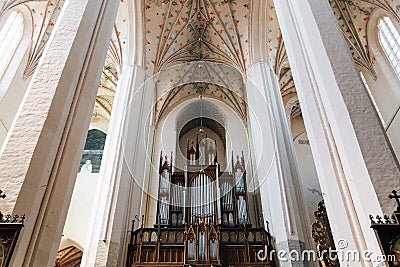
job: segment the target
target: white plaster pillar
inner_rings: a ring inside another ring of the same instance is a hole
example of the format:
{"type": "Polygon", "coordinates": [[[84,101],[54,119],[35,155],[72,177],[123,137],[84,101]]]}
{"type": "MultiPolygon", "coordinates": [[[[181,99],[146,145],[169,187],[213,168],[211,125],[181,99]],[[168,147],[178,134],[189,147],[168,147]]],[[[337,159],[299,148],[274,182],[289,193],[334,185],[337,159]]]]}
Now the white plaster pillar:
{"type": "MultiPolygon", "coordinates": [[[[82,266],[125,266],[126,262],[128,245],[132,220],[134,220],[136,215],[141,216],[142,203],[146,190],[151,168],[149,152],[153,145],[153,136],[152,117],[154,98],[154,84],[151,79],[146,81],[145,71],[142,66],[143,60],[143,15],[141,1],[132,1],[132,6],[129,7],[129,31],[127,59],[124,64],[118,86],[112,114],[99,177],[101,181],[96,194],[97,203],[91,215],[91,221],[93,226],[87,252],[83,253],[82,266]]],[[[135,226],[139,226],[136,221],[135,226]]]]}
{"type": "Polygon", "coordinates": [[[101,184],[96,194],[97,204],[92,214],[91,219],[94,226],[91,235],[88,251],[84,253],[82,264],[86,266],[123,266],[125,262],[131,222],[137,215],[141,216],[141,204],[145,186],[144,182],[148,172],[149,166],[147,151],[147,144],[151,145],[151,135],[147,117],[152,106],[152,91],[142,87],[144,83],[145,72],[143,68],[135,66],[124,68],[124,75],[129,75],[120,80],[121,84],[117,93],[115,106],[110,123],[110,127],[99,177],[101,184]]]}
{"type": "Polygon", "coordinates": [[[11,266],[53,266],[65,221],[87,132],[91,117],[101,72],[108,47],[119,2],[115,1],[83,0],[68,0],[64,7],[24,98],[2,149],[0,159],[0,183],[7,196],[1,207],[3,213],[26,214],[26,222],[17,244],[12,260],[11,266]]]}
{"type": "MultiPolygon", "coordinates": [[[[381,213],[381,208],[388,213],[393,212],[394,204],[387,197],[391,190],[400,188],[398,165],[388,143],[373,106],[363,85],[350,54],[348,46],[343,37],[328,1],[312,0],[280,0],[274,2],[291,66],[316,166],[321,187],[335,240],[345,239],[348,244],[345,250],[370,251],[376,256],[381,254],[377,240],[370,226],[368,215],[381,213]]],[[[376,266],[378,262],[371,262],[361,257],[361,261],[341,261],[341,266],[376,266]]]]}
{"type": "Polygon", "coordinates": [[[302,266],[306,264],[302,260],[297,261],[289,259],[289,252],[296,249],[300,254],[302,250],[310,248],[311,236],[310,229],[303,200],[299,178],[289,130],[278,84],[272,71],[266,63],[255,63],[248,71],[248,79],[247,84],[250,127],[250,134],[253,147],[253,160],[254,172],[259,181],[261,199],[264,218],[270,222],[271,235],[275,238],[275,247],[277,251],[282,250],[286,252],[288,260],[280,262],[281,266],[302,266]]]}

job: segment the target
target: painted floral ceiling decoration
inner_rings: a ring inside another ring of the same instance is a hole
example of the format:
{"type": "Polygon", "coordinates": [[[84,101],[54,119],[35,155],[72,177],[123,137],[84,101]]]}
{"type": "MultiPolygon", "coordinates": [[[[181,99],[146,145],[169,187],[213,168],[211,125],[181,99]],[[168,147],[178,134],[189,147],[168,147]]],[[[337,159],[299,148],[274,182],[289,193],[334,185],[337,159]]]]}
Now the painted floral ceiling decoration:
{"type": "Polygon", "coordinates": [[[92,123],[98,122],[99,120],[104,119],[107,121],[109,121],[111,114],[114,99],[118,81],[118,72],[115,65],[110,56],[107,56],[101,77],[94,110],[92,117],[92,123]]]}
{"type": "Polygon", "coordinates": [[[290,66],[286,65],[281,68],[281,69],[279,73],[279,84],[281,92],[281,94],[285,101],[286,96],[287,97],[291,97],[293,95],[291,94],[296,94],[296,90],[292,74],[292,70],[291,70],[290,66]]]}
{"type": "Polygon", "coordinates": [[[287,58],[286,51],[284,45],[280,28],[274,6],[273,0],[267,0],[267,19],[266,23],[267,27],[267,34],[266,32],[267,40],[267,44],[266,42],[268,56],[268,60],[271,67],[275,72],[278,75],[281,67],[287,62],[287,58]]]}
{"type": "Polygon", "coordinates": [[[170,91],[171,95],[167,99],[159,113],[161,114],[169,108],[173,107],[180,102],[193,97],[193,96],[198,97],[201,91],[202,96],[216,99],[220,100],[224,102],[234,110],[240,117],[244,121],[246,121],[246,113],[245,104],[243,100],[237,95],[233,94],[230,90],[222,86],[217,84],[201,83],[187,83],[177,87],[170,91]]]}
{"type": "Polygon", "coordinates": [[[145,0],[146,39],[147,43],[146,67],[156,73],[165,68],[179,64],[199,60],[227,64],[245,73],[249,51],[248,35],[249,27],[249,0],[222,0],[218,1],[206,0],[145,0]]]}
{"type": "Polygon", "coordinates": [[[165,111],[183,100],[197,95],[194,84],[201,82],[210,84],[204,96],[217,98],[229,105],[245,119],[246,107],[244,100],[244,78],[249,62],[249,54],[250,0],[222,0],[218,1],[206,0],[145,0],[146,49],[146,69],[149,77],[154,76],[158,100],[155,107],[156,122],[165,111]]]}
{"type": "Polygon", "coordinates": [[[111,115],[116,91],[117,89],[119,77],[122,71],[122,67],[125,59],[125,55],[127,47],[128,29],[127,16],[127,3],[121,1],[117,17],[111,37],[110,44],[105,61],[100,80],[95,105],[91,119],[92,127],[96,127],[101,129],[106,132],[111,115]]]}
{"type": "Polygon", "coordinates": [[[161,72],[157,75],[155,80],[158,98],[155,107],[155,118],[156,123],[160,117],[177,104],[189,98],[198,97],[200,93],[197,84],[203,84],[206,89],[202,94],[206,97],[214,98],[220,100],[225,103],[236,111],[245,122],[246,120],[246,107],[244,91],[244,79],[243,74],[236,69],[232,67],[222,64],[203,61],[195,61],[190,63],[175,66],[161,72]]]}

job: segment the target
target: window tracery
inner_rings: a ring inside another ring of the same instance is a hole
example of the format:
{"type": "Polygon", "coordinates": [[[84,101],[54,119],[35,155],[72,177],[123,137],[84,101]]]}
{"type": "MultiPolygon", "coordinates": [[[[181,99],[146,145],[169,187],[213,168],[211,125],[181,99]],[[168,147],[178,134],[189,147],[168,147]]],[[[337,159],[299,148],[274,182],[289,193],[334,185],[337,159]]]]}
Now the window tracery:
{"type": "Polygon", "coordinates": [[[398,78],[400,79],[400,35],[398,31],[393,23],[389,17],[385,16],[379,20],[378,25],[378,36],[380,44],[395,72],[398,78]]]}

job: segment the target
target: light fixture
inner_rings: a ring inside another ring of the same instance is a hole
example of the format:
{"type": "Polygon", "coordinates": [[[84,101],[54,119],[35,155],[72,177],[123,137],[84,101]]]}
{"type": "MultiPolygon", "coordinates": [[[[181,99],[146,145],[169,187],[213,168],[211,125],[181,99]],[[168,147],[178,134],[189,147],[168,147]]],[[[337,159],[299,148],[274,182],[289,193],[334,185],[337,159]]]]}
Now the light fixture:
{"type": "MultiPolygon", "coordinates": [[[[200,107],[201,105],[200,110],[200,126],[199,133],[202,134],[204,133],[203,124],[202,118],[203,116],[203,100],[202,93],[200,93],[200,107]]],[[[201,86],[202,88],[202,85],[201,86]]]]}
{"type": "Polygon", "coordinates": [[[207,88],[209,86],[204,86],[202,79],[202,72],[203,66],[204,68],[203,62],[199,62],[198,66],[200,73],[200,82],[196,84],[195,83],[196,90],[199,95],[200,101],[200,123],[199,134],[202,135],[204,134],[203,123],[203,94],[207,88]]]}

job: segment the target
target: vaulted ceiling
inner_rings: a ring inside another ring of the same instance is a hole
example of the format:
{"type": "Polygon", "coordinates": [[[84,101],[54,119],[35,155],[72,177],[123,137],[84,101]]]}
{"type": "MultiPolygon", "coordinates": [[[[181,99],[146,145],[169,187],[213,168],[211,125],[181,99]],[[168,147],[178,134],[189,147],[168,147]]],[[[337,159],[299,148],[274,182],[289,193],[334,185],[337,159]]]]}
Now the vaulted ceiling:
{"type": "Polygon", "coordinates": [[[226,103],[229,106],[244,120],[246,120],[246,109],[243,78],[242,74],[235,69],[231,67],[217,63],[201,61],[194,62],[174,67],[170,69],[160,72],[157,76],[156,82],[157,94],[157,101],[155,107],[155,112],[156,120],[166,113],[178,104],[190,98],[197,97],[201,94],[206,97],[214,98],[226,103]]]}
{"type": "Polygon", "coordinates": [[[118,82],[118,72],[114,63],[109,56],[107,56],[101,77],[95,105],[91,122],[93,123],[97,123],[103,120],[109,121],[111,114],[114,99],[118,82]]]}
{"type": "Polygon", "coordinates": [[[157,101],[155,108],[156,120],[172,107],[185,99],[198,96],[198,83],[204,83],[204,96],[216,98],[224,102],[234,109],[242,118],[246,119],[246,107],[244,101],[244,87],[243,78],[249,63],[249,34],[250,0],[223,0],[219,1],[203,0],[145,0],[146,61],[146,69],[149,76],[156,75],[157,101]]]}
{"type": "Polygon", "coordinates": [[[200,60],[226,64],[245,72],[248,61],[249,47],[249,0],[222,0],[218,1],[206,0],[145,0],[146,42],[146,67],[157,73],[161,70],[178,64],[200,60]]]}
{"type": "MultiPolygon", "coordinates": [[[[145,44],[145,66],[148,77],[153,77],[156,82],[157,100],[155,112],[157,118],[180,102],[188,98],[198,95],[198,86],[201,81],[207,89],[202,93],[206,96],[221,99],[242,117],[246,117],[245,95],[243,82],[247,69],[251,63],[249,57],[251,53],[250,32],[251,0],[144,0],[145,44]]],[[[367,27],[370,16],[375,9],[380,9],[398,20],[400,0],[329,0],[330,3],[357,65],[375,76],[374,60],[369,51],[369,39],[367,35],[367,27]]],[[[0,3],[0,16],[15,8],[21,7],[28,8],[32,22],[32,44],[23,75],[28,78],[33,74],[57,19],[66,0],[6,0],[0,3]]],[[[128,32],[128,21],[127,5],[133,4],[129,1],[121,1],[121,7],[118,15],[102,77],[93,117],[93,122],[100,118],[109,119],[119,74],[124,60],[123,56],[126,48],[128,32]]],[[[278,76],[282,94],[285,103],[296,98],[296,91],[274,7],[273,0],[266,0],[267,4],[267,44],[268,58],[270,65],[278,76]]]]}

